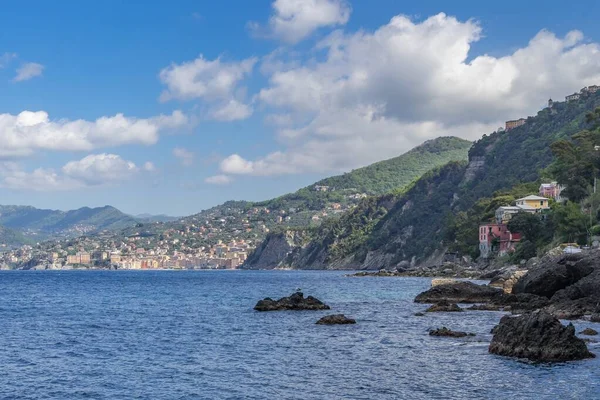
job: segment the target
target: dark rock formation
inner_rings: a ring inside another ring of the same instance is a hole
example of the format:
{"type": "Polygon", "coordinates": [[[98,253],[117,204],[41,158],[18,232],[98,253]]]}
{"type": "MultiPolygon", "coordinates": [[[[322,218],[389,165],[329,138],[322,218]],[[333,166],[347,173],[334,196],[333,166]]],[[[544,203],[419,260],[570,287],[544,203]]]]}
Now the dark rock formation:
{"type": "Polygon", "coordinates": [[[458,305],[454,303],[450,303],[445,301],[444,301],[439,302],[434,304],[425,311],[428,312],[459,312],[463,311],[458,305]]]}
{"type": "Polygon", "coordinates": [[[590,336],[598,335],[598,332],[595,330],[591,328],[587,328],[580,332],[580,334],[590,336]]]}
{"type": "Polygon", "coordinates": [[[479,285],[469,282],[458,282],[456,283],[446,284],[433,287],[426,291],[420,294],[415,298],[415,302],[420,303],[436,303],[442,301],[457,303],[487,303],[502,296],[502,290],[483,285],[479,285]]]}
{"type": "Polygon", "coordinates": [[[583,359],[595,357],[589,351],[584,341],[576,337],[574,325],[563,326],[560,321],[545,311],[534,311],[517,317],[509,316],[504,316],[496,327],[491,331],[494,335],[489,347],[489,352],[494,354],[529,359],[533,361],[548,362],[558,362],[583,359]]]}
{"type": "Polygon", "coordinates": [[[458,331],[453,331],[445,327],[444,327],[437,329],[428,331],[430,336],[449,337],[453,337],[457,338],[469,336],[476,336],[474,335],[475,334],[458,331]]]}
{"type": "Polygon", "coordinates": [[[513,293],[522,294],[532,294],[545,297],[549,299],[545,309],[553,315],[561,319],[576,319],[591,314],[600,313],[600,251],[591,251],[583,253],[564,255],[553,257],[547,257],[541,260],[539,264],[518,281],[513,288],[513,293]]]}
{"type": "Polygon", "coordinates": [[[499,305],[486,303],[484,304],[477,304],[472,306],[468,308],[468,310],[483,311],[504,311],[505,307],[499,305]]]}
{"type": "Polygon", "coordinates": [[[421,317],[426,315],[422,312],[418,312],[414,314],[414,316],[418,316],[421,317]]]}
{"type": "Polygon", "coordinates": [[[355,324],[356,320],[349,318],[342,314],[333,314],[335,315],[330,315],[323,317],[316,322],[316,324],[324,325],[347,324],[355,324]]]}
{"type": "Polygon", "coordinates": [[[275,300],[268,298],[258,301],[254,309],[258,311],[270,311],[293,310],[326,310],[331,308],[319,300],[311,296],[305,298],[302,292],[296,292],[290,296],[275,300]]]}
{"type": "Polygon", "coordinates": [[[491,304],[503,307],[506,310],[510,310],[514,313],[520,313],[537,310],[545,307],[549,305],[550,301],[545,297],[529,294],[503,294],[503,295],[493,300],[491,304]]]}
{"type": "Polygon", "coordinates": [[[592,314],[590,318],[590,321],[593,322],[600,322],[600,314],[592,314]]]}
{"type": "Polygon", "coordinates": [[[531,270],[515,284],[512,291],[514,294],[525,293],[534,294],[551,298],[555,293],[572,285],[588,275],[594,271],[594,265],[598,261],[594,258],[585,255],[581,254],[570,254],[544,260],[537,268],[531,270]]]}

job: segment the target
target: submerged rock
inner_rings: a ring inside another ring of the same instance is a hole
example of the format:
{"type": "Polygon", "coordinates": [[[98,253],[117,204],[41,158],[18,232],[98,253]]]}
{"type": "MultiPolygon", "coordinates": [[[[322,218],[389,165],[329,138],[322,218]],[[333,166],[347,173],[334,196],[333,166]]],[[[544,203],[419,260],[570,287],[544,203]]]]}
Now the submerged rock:
{"type": "Polygon", "coordinates": [[[420,316],[418,317],[425,316],[425,313],[421,312],[418,312],[413,315],[415,316],[420,316]]]}
{"type": "Polygon", "coordinates": [[[441,301],[445,301],[453,303],[486,303],[502,296],[504,291],[484,285],[480,285],[470,282],[457,282],[435,286],[420,294],[415,298],[415,302],[420,303],[436,303],[441,301]]]}
{"type": "Polygon", "coordinates": [[[494,335],[489,347],[489,352],[497,355],[525,358],[533,361],[546,362],[558,362],[585,359],[595,357],[589,351],[584,341],[576,337],[573,325],[563,326],[560,321],[545,311],[535,311],[518,316],[504,316],[496,327],[491,331],[494,335]]]}
{"type": "Polygon", "coordinates": [[[324,325],[347,324],[355,324],[356,320],[349,318],[342,314],[333,314],[335,315],[330,315],[323,317],[316,322],[316,324],[324,325]]]}
{"type": "Polygon", "coordinates": [[[429,307],[425,312],[459,312],[464,311],[458,305],[454,303],[450,303],[445,301],[441,301],[429,307]]]}
{"type": "Polygon", "coordinates": [[[293,310],[326,310],[331,308],[319,300],[311,296],[306,297],[305,299],[303,293],[297,292],[288,297],[284,297],[278,300],[274,300],[270,298],[266,298],[262,300],[258,301],[254,309],[258,311],[270,311],[293,310]]]}
{"type": "Polygon", "coordinates": [[[449,337],[455,337],[457,338],[469,336],[475,336],[475,334],[458,331],[453,331],[445,327],[444,327],[437,329],[428,331],[430,336],[449,337]]]}
{"type": "Polygon", "coordinates": [[[580,334],[590,336],[598,335],[598,332],[595,330],[591,328],[587,328],[580,332],[580,334]]]}

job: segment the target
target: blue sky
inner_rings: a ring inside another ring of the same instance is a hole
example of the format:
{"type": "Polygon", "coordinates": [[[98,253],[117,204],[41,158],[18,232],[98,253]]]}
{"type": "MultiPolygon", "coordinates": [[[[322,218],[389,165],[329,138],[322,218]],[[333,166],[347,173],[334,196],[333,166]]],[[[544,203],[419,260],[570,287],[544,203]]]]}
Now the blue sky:
{"type": "Polygon", "coordinates": [[[263,200],[300,188],[320,178],[401,154],[423,141],[441,135],[456,135],[473,140],[493,130],[505,120],[536,113],[550,96],[557,99],[586,85],[600,83],[599,6],[596,1],[544,2],[419,1],[271,0],[202,2],[194,1],[106,1],[92,3],[75,1],[47,2],[3,2],[0,24],[0,203],[63,209],[110,204],[130,213],[191,214],[229,199],[263,200]]]}

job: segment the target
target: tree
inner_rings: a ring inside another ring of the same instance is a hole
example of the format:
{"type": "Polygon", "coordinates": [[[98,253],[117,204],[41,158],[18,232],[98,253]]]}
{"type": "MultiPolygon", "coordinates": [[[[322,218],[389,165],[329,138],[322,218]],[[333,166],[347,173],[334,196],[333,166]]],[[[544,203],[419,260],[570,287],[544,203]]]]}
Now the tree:
{"type": "Polygon", "coordinates": [[[535,244],[542,236],[543,225],[539,217],[536,215],[524,212],[520,212],[512,217],[507,226],[509,231],[513,233],[520,233],[523,237],[525,239],[535,244]]]}
{"type": "Polygon", "coordinates": [[[553,208],[553,217],[556,228],[556,232],[560,240],[564,242],[573,242],[575,241],[582,244],[586,242],[588,217],[582,213],[581,209],[578,204],[572,202],[568,202],[564,204],[555,204],[553,208]]]}

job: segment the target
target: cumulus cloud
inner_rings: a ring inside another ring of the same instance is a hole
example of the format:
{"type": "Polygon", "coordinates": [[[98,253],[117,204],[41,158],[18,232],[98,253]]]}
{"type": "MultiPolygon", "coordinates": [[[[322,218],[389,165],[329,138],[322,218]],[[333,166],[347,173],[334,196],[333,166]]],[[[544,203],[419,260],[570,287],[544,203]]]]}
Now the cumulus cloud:
{"type": "Polygon", "coordinates": [[[194,153],[184,148],[180,147],[177,147],[173,149],[173,154],[180,162],[183,166],[189,166],[193,165],[194,161],[194,153]]]}
{"type": "Polygon", "coordinates": [[[318,62],[311,58],[302,65],[281,64],[281,69],[269,58],[269,84],[258,93],[255,100],[273,114],[266,121],[278,125],[277,138],[282,150],[249,161],[237,153],[226,158],[221,162],[221,172],[229,174],[267,175],[347,170],[402,153],[426,140],[439,136],[454,135],[469,139],[475,139],[494,130],[506,120],[534,114],[544,105],[548,97],[558,98],[587,85],[600,83],[600,45],[583,40],[582,32],[574,31],[561,38],[543,29],[523,47],[502,57],[472,54],[471,45],[482,38],[480,25],[474,20],[461,21],[442,13],[418,22],[400,14],[373,32],[361,31],[354,33],[335,32],[317,44],[310,52],[323,52],[324,57],[318,62]]]}
{"type": "Polygon", "coordinates": [[[48,114],[44,111],[23,111],[17,115],[5,114],[0,114],[0,158],[23,156],[29,155],[37,150],[72,151],[88,151],[98,148],[132,144],[152,145],[156,143],[161,130],[172,129],[183,126],[188,122],[188,118],[180,111],[176,111],[171,114],[145,119],[126,117],[121,113],[111,117],[101,117],[94,121],[78,120],[51,120],[48,114]]]}
{"type": "Polygon", "coordinates": [[[59,171],[48,168],[37,168],[30,172],[25,171],[19,164],[12,162],[6,162],[0,163],[0,187],[19,190],[48,191],[71,190],[86,187],[109,185],[125,182],[134,178],[144,171],[151,171],[155,168],[151,162],[146,162],[141,168],[131,161],[125,160],[117,155],[104,153],[88,155],[80,160],[67,162],[59,171]]]}
{"type": "Polygon", "coordinates": [[[221,175],[217,175],[209,177],[205,179],[205,183],[217,185],[226,185],[232,182],[232,181],[231,177],[223,174],[219,174],[221,175]]]}
{"type": "Polygon", "coordinates": [[[13,79],[14,82],[20,82],[24,81],[29,80],[36,77],[41,76],[45,67],[42,64],[31,62],[21,65],[16,71],[16,75],[13,79]]]}
{"type": "Polygon", "coordinates": [[[160,97],[161,102],[175,99],[182,100],[200,99],[210,106],[208,116],[217,120],[229,121],[248,118],[252,113],[252,108],[243,102],[241,98],[245,90],[238,85],[251,74],[256,63],[257,58],[250,58],[237,62],[225,62],[218,58],[209,61],[201,55],[193,61],[177,64],[173,64],[160,72],[159,77],[162,83],[166,85],[166,89],[162,93],[160,97]]]}
{"type": "Polygon", "coordinates": [[[250,29],[258,36],[268,36],[277,38],[285,42],[292,44],[296,43],[306,38],[318,29],[323,27],[344,25],[348,22],[351,12],[351,8],[345,0],[276,0],[272,3],[273,13],[269,20],[267,28],[261,27],[258,23],[254,22],[249,24],[250,29]]]}

